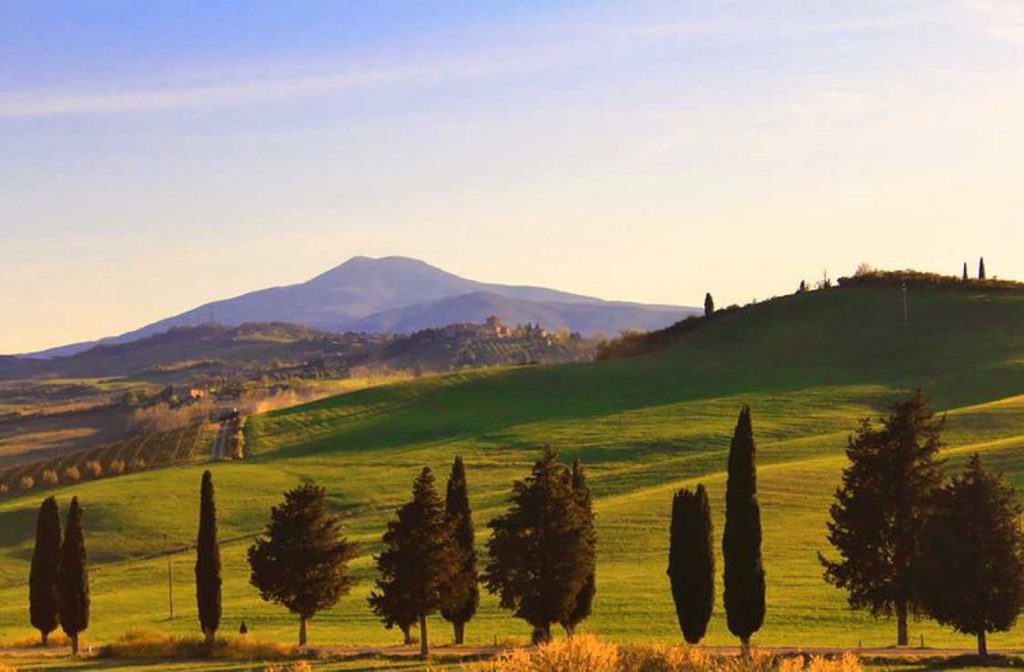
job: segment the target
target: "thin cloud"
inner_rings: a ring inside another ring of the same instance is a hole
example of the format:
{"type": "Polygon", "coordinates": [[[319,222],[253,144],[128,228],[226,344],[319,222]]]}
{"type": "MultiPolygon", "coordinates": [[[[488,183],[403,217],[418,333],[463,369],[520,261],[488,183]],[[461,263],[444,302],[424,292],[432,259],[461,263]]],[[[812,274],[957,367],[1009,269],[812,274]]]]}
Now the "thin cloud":
{"type": "Polygon", "coordinates": [[[109,92],[66,93],[62,92],[42,92],[0,96],[0,118],[16,118],[123,113],[207,108],[281,102],[318,97],[348,91],[401,84],[420,85],[525,73],[550,65],[551,60],[535,56],[491,59],[469,59],[427,65],[356,70],[324,75],[190,87],[109,92]]]}

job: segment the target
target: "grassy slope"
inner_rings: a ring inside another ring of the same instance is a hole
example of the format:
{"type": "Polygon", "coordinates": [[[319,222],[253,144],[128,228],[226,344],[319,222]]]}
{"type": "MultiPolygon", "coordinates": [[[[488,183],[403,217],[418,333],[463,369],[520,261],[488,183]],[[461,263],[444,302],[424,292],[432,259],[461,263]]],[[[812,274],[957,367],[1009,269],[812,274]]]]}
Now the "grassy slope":
{"type": "MultiPolygon", "coordinates": [[[[585,459],[597,500],[600,541],[599,591],[589,628],[617,638],[676,640],[678,633],[664,575],[670,493],[698,480],[707,484],[719,517],[723,506],[725,452],[740,403],[751,403],[759,446],[760,482],[769,595],[768,619],[756,640],[765,644],[883,645],[892,641],[895,627],[846,610],[843,595],[823,583],[815,552],[823,549],[827,507],[844,461],[845,436],[860,418],[916,385],[927,389],[939,408],[951,410],[947,435],[953,460],[976,448],[1019,483],[1024,474],[1024,377],[1024,295],[984,295],[951,291],[911,292],[911,326],[903,328],[898,292],[882,289],[848,289],[790,297],[729,315],[685,336],[678,345],[655,356],[590,365],[521,368],[430,378],[360,392],[253,418],[250,431],[257,456],[243,464],[215,464],[225,567],[225,628],[234,629],[243,617],[256,636],[292,639],[296,624],[282,609],[262,603],[248,585],[244,551],[283,489],[308,476],[327,484],[334,506],[348,516],[347,530],[365,551],[353,567],[362,582],[350,597],[312,623],[311,641],[323,644],[392,643],[396,636],[376,624],[364,601],[372,583],[371,555],[391,509],[404,498],[419,466],[427,463],[443,475],[456,452],[467,458],[480,541],[487,535],[482,523],[502,509],[511,479],[524,475],[542,442],[560,447],[566,459],[585,459]]],[[[82,484],[61,493],[62,505],[75,493],[85,502],[93,573],[94,618],[90,636],[103,641],[133,626],[188,632],[195,629],[189,552],[175,554],[176,620],[166,622],[166,548],[183,547],[194,537],[200,467],[189,466],[82,484]]],[[[27,569],[36,499],[6,500],[0,507],[0,638],[25,630],[27,569]]],[[[469,642],[526,637],[528,629],[498,610],[489,596],[468,631],[469,642]]],[[[971,642],[928,622],[913,627],[930,644],[970,646],[971,642]]],[[[730,643],[720,606],[709,631],[711,643],[730,643]]],[[[1020,632],[992,637],[996,648],[1016,642],[1020,632]]],[[[435,641],[446,640],[449,630],[437,619],[435,641]]]]}

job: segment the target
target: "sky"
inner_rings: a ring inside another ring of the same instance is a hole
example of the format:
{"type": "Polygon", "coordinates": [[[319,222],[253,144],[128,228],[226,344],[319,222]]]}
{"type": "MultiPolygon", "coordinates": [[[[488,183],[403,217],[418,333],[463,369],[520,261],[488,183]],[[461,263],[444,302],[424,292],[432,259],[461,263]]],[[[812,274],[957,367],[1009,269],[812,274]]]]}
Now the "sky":
{"type": "Polygon", "coordinates": [[[356,255],[409,255],[475,280],[540,285],[613,299],[701,306],[706,290],[722,305],[792,292],[800,281],[850,274],[858,264],[954,273],[983,255],[990,276],[1024,279],[1024,7],[1020,0],[810,0],[433,2],[74,0],[0,0],[0,352],[22,352],[120,333],[206,302],[266,287],[303,281],[356,255]]]}

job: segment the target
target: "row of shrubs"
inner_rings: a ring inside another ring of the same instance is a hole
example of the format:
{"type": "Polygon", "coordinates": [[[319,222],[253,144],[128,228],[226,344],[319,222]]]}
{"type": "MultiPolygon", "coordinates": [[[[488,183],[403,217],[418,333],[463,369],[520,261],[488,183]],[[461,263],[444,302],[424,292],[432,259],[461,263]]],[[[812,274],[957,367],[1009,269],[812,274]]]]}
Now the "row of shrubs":
{"type": "Polygon", "coordinates": [[[191,459],[203,434],[202,425],[195,425],[188,428],[139,436],[120,442],[25,465],[14,467],[0,473],[0,496],[13,492],[56,486],[61,484],[70,485],[82,480],[116,476],[133,471],[140,471],[157,466],[191,459]]]}
{"type": "Polygon", "coordinates": [[[492,660],[467,666],[475,672],[622,672],[862,672],[863,668],[857,657],[849,653],[833,658],[820,656],[806,657],[802,656],[782,657],[755,651],[749,656],[733,656],[710,653],[700,648],[663,645],[633,645],[619,646],[590,635],[578,635],[571,638],[556,641],[531,649],[515,649],[501,654],[492,660]]]}
{"type": "MultiPolygon", "coordinates": [[[[31,475],[26,474],[20,477],[17,485],[20,490],[30,490],[37,487],[46,487],[55,486],[63,482],[68,485],[78,483],[83,478],[83,472],[76,464],[66,468],[60,473],[53,469],[43,469],[38,480],[31,475]]],[[[102,463],[97,460],[89,460],[84,463],[85,475],[94,479],[102,477],[105,473],[109,476],[115,476],[123,474],[126,470],[137,471],[145,470],[148,466],[145,460],[141,458],[136,458],[127,466],[124,461],[119,459],[112,460],[104,467],[102,463]]],[[[10,492],[10,486],[6,483],[0,483],[0,495],[10,492]]]]}

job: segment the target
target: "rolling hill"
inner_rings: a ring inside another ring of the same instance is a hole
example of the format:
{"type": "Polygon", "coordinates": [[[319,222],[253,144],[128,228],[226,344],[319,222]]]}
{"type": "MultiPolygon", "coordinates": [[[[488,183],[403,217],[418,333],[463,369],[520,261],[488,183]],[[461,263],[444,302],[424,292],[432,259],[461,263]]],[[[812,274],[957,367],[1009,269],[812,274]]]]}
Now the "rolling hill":
{"type": "Polygon", "coordinates": [[[403,257],[368,258],[356,257],[303,283],[257,291],[229,299],[212,302],[115,337],[54,348],[28,355],[35,358],[66,357],[99,344],[125,343],[167,331],[172,328],[214,322],[231,327],[253,322],[287,322],[338,333],[349,331],[406,332],[458,322],[480,323],[493,314],[514,325],[524,316],[539,318],[542,326],[553,331],[563,327],[589,335],[597,333],[616,334],[625,329],[651,329],[666,326],[696,311],[692,308],[615,302],[538,287],[491,284],[462,278],[415,259],[403,257]]]}
{"type": "MultiPolygon", "coordinates": [[[[595,496],[599,541],[597,599],[585,628],[617,639],[680,641],[665,574],[670,503],[675,489],[702,481],[709,489],[720,544],[726,451],[740,405],[751,404],[759,454],[759,485],[768,587],[768,616],[755,644],[866,646],[890,644],[895,625],[847,609],[843,594],[823,583],[816,553],[827,550],[824,521],[843,465],[846,437],[862,416],[879,414],[886,404],[921,386],[948,417],[945,452],[952,470],[973,450],[1019,485],[1024,484],[1024,292],[913,287],[908,293],[911,321],[904,327],[898,288],[864,286],[805,293],[750,306],[684,331],[658,353],[597,363],[490,370],[422,378],[252,417],[249,424],[251,460],[212,465],[217,491],[225,575],[223,628],[234,629],[243,618],[256,636],[293,639],[296,623],[283,609],[262,603],[249,584],[244,552],[283,490],[311,477],[328,487],[331,505],[345,516],[345,532],[362,546],[353,567],[360,583],[337,607],[312,621],[312,644],[393,643],[398,638],[375,621],[365,601],[373,581],[372,562],[384,524],[423,464],[443,478],[455,454],[465,457],[480,545],[487,537],[486,521],[503,509],[512,480],[524,476],[543,443],[559,448],[564,458],[584,460],[595,496]]],[[[54,491],[64,508],[73,494],[85,503],[93,582],[94,615],[89,637],[102,642],[133,626],[190,633],[197,629],[190,581],[202,463],[81,484],[54,491]],[[166,568],[169,556],[173,564],[179,617],[166,621],[166,568]]],[[[32,491],[0,499],[0,637],[27,631],[25,593],[35,511],[43,493],[32,491]]],[[[468,643],[528,639],[528,627],[499,610],[493,597],[484,596],[478,617],[467,626],[468,643]]],[[[923,637],[927,645],[971,646],[973,641],[927,621],[912,624],[912,639],[923,637]]],[[[719,600],[709,633],[709,644],[732,643],[719,600]]],[[[990,638],[994,650],[1020,641],[1021,628],[990,638]]],[[[431,619],[435,641],[447,641],[450,631],[438,617],[431,619]]]]}

